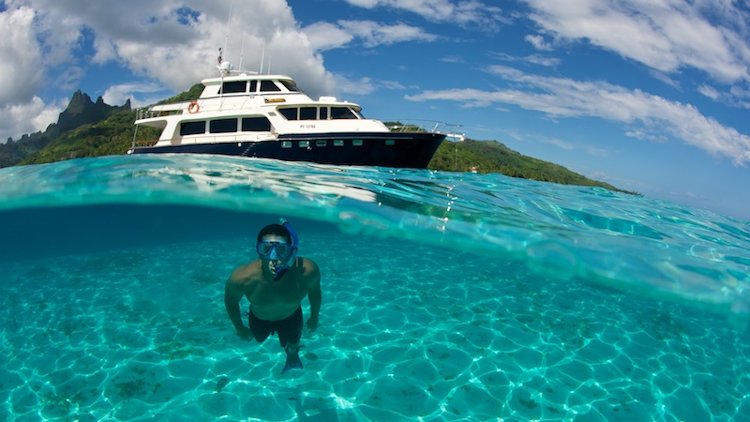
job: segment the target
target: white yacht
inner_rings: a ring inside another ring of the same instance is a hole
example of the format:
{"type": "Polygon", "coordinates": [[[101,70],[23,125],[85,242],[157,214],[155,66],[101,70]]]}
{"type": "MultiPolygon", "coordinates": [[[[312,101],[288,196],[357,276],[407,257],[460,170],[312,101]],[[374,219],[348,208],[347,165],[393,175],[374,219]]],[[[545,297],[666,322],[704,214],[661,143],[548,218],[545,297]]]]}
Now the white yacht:
{"type": "Polygon", "coordinates": [[[293,161],[305,161],[325,164],[425,168],[446,135],[435,131],[424,131],[413,126],[413,131],[393,132],[381,121],[363,118],[360,105],[330,97],[320,97],[316,102],[298,89],[293,79],[288,76],[233,71],[227,61],[219,65],[220,77],[201,80],[204,88],[198,100],[180,103],[156,105],[140,111],[135,124],[161,129],[160,138],[151,146],[130,148],[128,154],[155,153],[183,153],[214,154],[268,158],[293,161]]]}

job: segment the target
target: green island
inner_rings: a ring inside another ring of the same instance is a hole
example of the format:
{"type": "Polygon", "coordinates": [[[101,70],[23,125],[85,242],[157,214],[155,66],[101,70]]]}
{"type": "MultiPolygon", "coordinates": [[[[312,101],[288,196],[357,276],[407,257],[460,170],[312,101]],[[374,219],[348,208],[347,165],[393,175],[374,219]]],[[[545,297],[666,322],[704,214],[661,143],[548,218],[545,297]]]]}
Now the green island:
{"type": "MultiPolygon", "coordinates": [[[[66,108],[60,115],[57,123],[50,124],[45,131],[24,135],[18,140],[8,139],[5,144],[0,144],[0,168],[18,165],[40,164],[75,158],[125,154],[135,140],[137,146],[151,144],[159,135],[159,130],[141,127],[134,133],[134,123],[137,112],[131,108],[129,101],[121,106],[111,106],[104,103],[100,96],[95,103],[84,93],[77,91],[66,108]]],[[[630,193],[604,182],[593,180],[559,165],[520,154],[498,141],[466,139],[460,142],[443,142],[427,167],[432,170],[453,172],[498,173],[513,177],[563,184],[600,187],[615,191],[630,193]]],[[[197,99],[204,87],[200,84],[196,84],[188,90],[161,102],[168,103],[197,99]]]]}

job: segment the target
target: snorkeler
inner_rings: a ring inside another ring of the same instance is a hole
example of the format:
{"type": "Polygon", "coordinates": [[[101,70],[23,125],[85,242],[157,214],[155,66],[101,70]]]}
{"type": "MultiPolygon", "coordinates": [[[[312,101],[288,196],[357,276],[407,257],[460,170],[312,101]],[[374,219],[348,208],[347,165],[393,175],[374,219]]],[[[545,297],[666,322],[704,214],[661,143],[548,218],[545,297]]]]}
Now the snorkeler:
{"type": "Polygon", "coordinates": [[[309,297],[311,315],[307,322],[307,327],[311,332],[317,328],[322,297],[320,285],[320,274],[317,264],[309,259],[296,256],[299,241],[296,233],[287,221],[283,225],[272,224],[265,227],[258,233],[256,248],[259,259],[235,269],[225,286],[225,307],[238,335],[244,339],[254,338],[261,343],[273,332],[278,333],[279,340],[286,353],[286,362],[281,374],[292,368],[303,368],[298,354],[303,322],[301,303],[305,296],[309,297]],[[243,296],[249,299],[249,328],[243,325],[239,304],[243,296]]]}

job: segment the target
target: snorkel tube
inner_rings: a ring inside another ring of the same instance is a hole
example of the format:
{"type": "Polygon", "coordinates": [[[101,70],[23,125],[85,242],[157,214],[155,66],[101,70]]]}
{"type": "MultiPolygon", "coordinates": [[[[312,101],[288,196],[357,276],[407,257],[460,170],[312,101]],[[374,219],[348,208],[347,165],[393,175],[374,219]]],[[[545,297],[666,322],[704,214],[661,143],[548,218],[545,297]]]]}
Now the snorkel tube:
{"type": "Polygon", "coordinates": [[[282,219],[282,225],[287,231],[291,240],[291,244],[292,250],[291,254],[286,263],[279,266],[275,267],[274,272],[274,281],[280,280],[293,264],[296,259],[296,254],[298,249],[299,243],[299,239],[297,234],[289,222],[282,219]]]}

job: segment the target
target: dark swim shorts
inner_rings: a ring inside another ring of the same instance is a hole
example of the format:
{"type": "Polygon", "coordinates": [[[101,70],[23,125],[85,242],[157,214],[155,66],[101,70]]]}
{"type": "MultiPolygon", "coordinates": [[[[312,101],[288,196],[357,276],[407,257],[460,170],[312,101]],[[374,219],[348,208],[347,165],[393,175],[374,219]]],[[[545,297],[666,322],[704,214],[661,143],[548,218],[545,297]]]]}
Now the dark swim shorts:
{"type": "Polygon", "coordinates": [[[249,327],[255,338],[259,343],[264,341],[269,335],[275,332],[278,333],[280,343],[283,348],[288,343],[298,343],[301,337],[303,324],[303,317],[301,307],[299,307],[293,314],[285,319],[276,321],[269,321],[260,319],[252,313],[252,310],[249,311],[249,327]]]}

